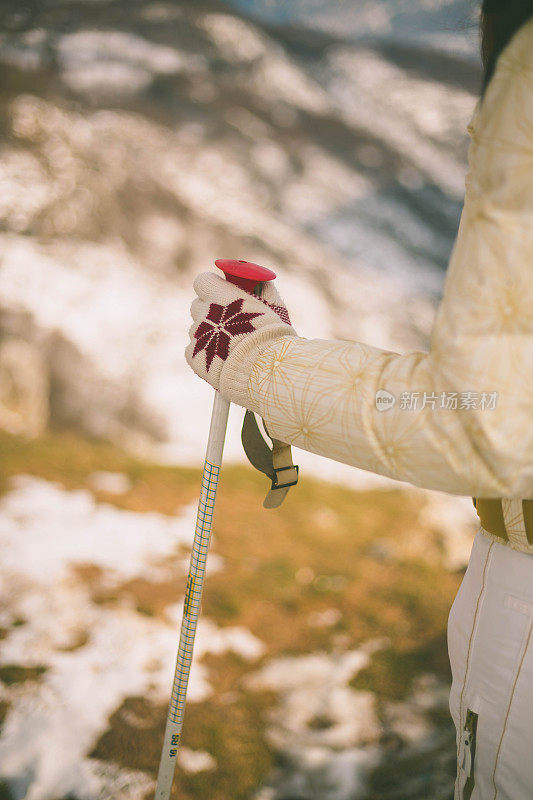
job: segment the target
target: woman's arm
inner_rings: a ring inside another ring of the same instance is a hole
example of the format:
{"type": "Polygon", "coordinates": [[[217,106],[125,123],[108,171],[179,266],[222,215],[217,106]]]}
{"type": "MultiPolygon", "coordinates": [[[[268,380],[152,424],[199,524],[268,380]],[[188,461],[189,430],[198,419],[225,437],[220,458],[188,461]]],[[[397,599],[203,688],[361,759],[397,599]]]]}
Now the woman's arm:
{"type": "Polygon", "coordinates": [[[264,417],[271,435],[299,447],[339,461],[423,487],[479,497],[533,497],[533,24],[529,24],[516,36],[501,57],[473,129],[465,205],[431,339],[430,351],[396,354],[356,342],[309,340],[293,336],[278,338],[256,354],[250,373],[239,370],[238,358],[229,358],[222,371],[221,392],[229,386],[241,396],[240,402],[264,417]],[[388,410],[377,410],[376,394],[380,389],[394,396],[396,404],[388,410]]]}

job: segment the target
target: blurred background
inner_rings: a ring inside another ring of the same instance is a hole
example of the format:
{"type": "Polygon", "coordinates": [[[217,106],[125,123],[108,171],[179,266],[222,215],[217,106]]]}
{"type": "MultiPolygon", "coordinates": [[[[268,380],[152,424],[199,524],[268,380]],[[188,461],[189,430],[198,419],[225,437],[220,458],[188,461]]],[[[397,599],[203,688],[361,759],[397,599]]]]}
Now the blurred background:
{"type": "MultiPolygon", "coordinates": [[[[475,0],[28,0],[0,2],[0,508],[0,799],[8,800],[142,800],[152,798],[172,677],[213,391],[190,371],[184,359],[194,276],[221,258],[244,258],[272,268],[300,336],[359,340],[399,352],[426,348],[461,212],[468,141],[467,133],[481,81],[475,0]]],[[[277,512],[261,508],[266,484],[245,461],[240,444],[241,409],[233,406],[174,797],[217,800],[447,800],[453,796],[456,745],[447,707],[446,617],[468,559],[476,517],[469,499],[422,491],[295,450],[303,478],[277,512]]]]}

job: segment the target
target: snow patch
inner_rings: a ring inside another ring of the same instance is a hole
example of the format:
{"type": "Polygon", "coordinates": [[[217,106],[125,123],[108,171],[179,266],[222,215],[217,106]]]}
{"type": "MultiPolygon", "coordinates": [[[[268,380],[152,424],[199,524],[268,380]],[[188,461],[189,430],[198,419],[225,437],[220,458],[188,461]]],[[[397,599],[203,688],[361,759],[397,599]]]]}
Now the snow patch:
{"type": "Polygon", "coordinates": [[[320,653],[296,657],[281,658],[270,662],[246,680],[246,687],[253,689],[271,689],[280,692],[280,704],[272,713],[269,734],[271,741],[280,749],[289,751],[311,746],[342,748],[348,748],[376,738],[379,728],[375,712],[375,697],[369,692],[355,692],[347,684],[355,674],[369,664],[372,645],[358,650],[331,654],[320,653]],[[314,720],[326,720],[324,725],[314,725],[314,720]]]}
{"type": "MultiPolygon", "coordinates": [[[[18,476],[0,503],[0,550],[3,566],[0,586],[3,608],[2,625],[10,628],[2,643],[0,663],[46,667],[39,679],[0,687],[0,699],[10,703],[0,738],[0,756],[4,777],[16,795],[32,800],[50,800],[70,793],[85,800],[142,797],[131,786],[154,788],[152,779],[127,770],[123,772],[88,757],[101,735],[107,730],[109,718],[128,697],[137,696],[165,706],[170,696],[183,604],[167,606],[167,621],[142,615],[124,598],[112,604],[97,604],[72,568],[81,562],[102,568],[109,586],[134,577],[156,579],[162,569],[153,562],[172,553],[178,544],[190,544],[194,523],[194,508],[190,505],[176,518],[130,512],[96,503],[88,491],[67,492],[55,484],[28,476],[18,476]]],[[[262,643],[243,628],[218,628],[211,620],[200,619],[187,697],[189,703],[203,700],[211,694],[206,667],[199,661],[205,653],[232,650],[247,659],[255,659],[264,652],[262,643]]],[[[193,771],[214,768],[207,754],[189,754],[193,771]]]]}
{"type": "Polygon", "coordinates": [[[132,484],[128,476],[123,473],[115,473],[107,471],[96,471],[88,477],[87,481],[93,490],[101,491],[113,494],[124,494],[131,490],[132,484]]]}
{"type": "Polygon", "coordinates": [[[409,75],[403,70],[384,60],[371,50],[340,46],[329,49],[326,84],[330,101],[340,115],[353,125],[367,130],[372,137],[381,139],[429,178],[452,196],[461,199],[464,194],[464,160],[458,156],[464,147],[466,126],[473,113],[476,99],[468,92],[439,83],[426,81],[409,75]]]}
{"type": "Polygon", "coordinates": [[[66,491],[59,485],[30,476],[18,475],[13,482],[14,489],[0,501],[2,562],[4,569],[15,572],[23,569],[24,575],[49,585],[65,578],[73,565],[90,563],[112,573],[115,578],[126,580],[140,574],[155,580],[160,576],[160,568],[155,564],[158,560],[179,552],[179,545],[191,546],[195,528],[196,504],[187,505],[176,518],[154,512],[140,514],[97,502],[88,490],[66,491]]]}
{"type": "Polygon", "coordinates": [[[267,735],[272,747],[283,755],[283,766],[256,795],[254,800],[276,800],[286,796],[308,797],[312,800],[357,800],[366,796],[366,777],[369,770],[376,762],[378,754],[377,741],[380,731],[376,713],[374,696],[369,692],[358,692],[349,687],[349,681],[356,673],[368,665],[371,653],[382,645],[378,642],[369,642],[366,646],[358,650],[329,654],[319,653],[297,657],[280,658],[270,662],[246,680],[247,689],[274,689],[279,695],[279,703],[270,713],[267,735]]]}
{"type": "Polygon", "coordinates": [[[453,572],[463,569],[468,563],[475,534],[479,528],[479,519],[475,511],[471,498],[454,496],[438,492],[423,492],[424,503],[417,518],[424,526],[432,527],[441,534],[442,545],[444,549],[443,562],[445,568],[453,572]]]}
{"type": "Polygon", "coordinates": [[[208,752],[199,750],[195,751],[181,745],[177,758],[178,767],[189,773],[194,773],[213,770],[217,767],[217,762],[208,752]]]}
{"type": "Polygon", "coordinates": [[[221,53],[229,62],[250,61],[265,55],[267,51],[267,42],[266,37],[262,36],[255,26],[232,15],[215,13],[201,15],[199,22],[202,28],[206,31],[221,53]]]}
{"type": "Polygon", "coordinates": [[[148,86],[155,75],[169,75],[196,68],[204,63],[200,57],[194,58],[172,48],[151,42],[134,34],[118,31],[84,30],[62,36],[57,46],[57,56],[62,72],[63,79],[70,88],[82,92],[98,91],[134,94],[148,86]]]}

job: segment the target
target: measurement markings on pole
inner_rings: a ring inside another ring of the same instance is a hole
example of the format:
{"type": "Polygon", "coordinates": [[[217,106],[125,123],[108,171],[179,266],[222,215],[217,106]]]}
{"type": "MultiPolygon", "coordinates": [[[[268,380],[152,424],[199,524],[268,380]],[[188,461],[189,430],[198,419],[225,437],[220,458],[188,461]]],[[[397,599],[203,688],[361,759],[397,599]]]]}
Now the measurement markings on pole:
{"type": "Polygon", "coordinates": [[[202,580],[197,586],[197,578],[203,575],[208,549],[218,480],[220,467],[205,460],[204,473],[202,484],[202,491],[198,509],[196,534],[198,538],[196,549],[196,555],[191,562],[191,571],[188,577],[184,606],[184,615],[188,617],[194,609],[195,603],[199,602],[202,590],[202,580]]]}
{"type": "Polygon", "coordinates": [[[191,575],[188,576],[187,584],[185,600],[184,605],[184,615],[189,616],[191,611],[194,590],[195,590],[196,579],[191,575]]]}
{"type": "Polygon", "coordinates": [[[169,717],[173,723],[181,724],[183,716],[188,677],[192,659],[196,625],[198,617],[211,530],[220,467],[205,461],[201,495],[198,510],[195,539],[185,594],[181,640],[174,685],[170,700],[169,717]]]}

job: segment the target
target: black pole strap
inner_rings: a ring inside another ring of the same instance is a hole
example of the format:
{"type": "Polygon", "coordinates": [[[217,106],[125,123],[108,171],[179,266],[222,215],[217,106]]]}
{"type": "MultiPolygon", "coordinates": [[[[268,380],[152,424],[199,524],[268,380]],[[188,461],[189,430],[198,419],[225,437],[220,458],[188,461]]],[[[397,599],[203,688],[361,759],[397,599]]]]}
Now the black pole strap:
{"type": "Polygon", "coordinates": [[[272,450],[268,445],[262,435],[253,412],[246,410],[241,435],[241,440],[246,454],[249,460],[254,467],[268,476],[271,481],[271,487],[263,503],[265,508],[274,508],[279,506],[284,499],[290,487],[297,484],[299,470],[298,466],[293,464],[291,446],[270,436],[263,419],[265,430],[272,442],[272,450]]]}

